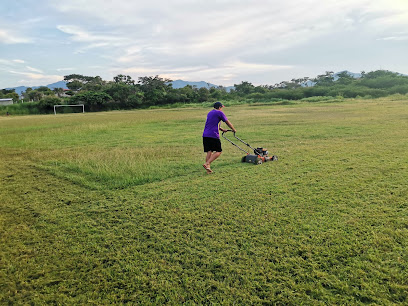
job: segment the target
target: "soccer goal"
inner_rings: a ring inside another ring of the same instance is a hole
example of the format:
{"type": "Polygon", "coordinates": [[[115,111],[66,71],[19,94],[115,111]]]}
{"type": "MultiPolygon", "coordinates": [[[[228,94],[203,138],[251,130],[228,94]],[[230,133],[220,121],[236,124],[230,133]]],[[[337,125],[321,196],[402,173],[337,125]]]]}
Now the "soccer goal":
{"type": "Polygon", "coordinates": [[[84,110],[84,104],[78,104],[76,105],[54,105],[54,112],[55,116],[57,114],[56,109],[59,107],[82,107],[82,113],[86,112],[84,110]]]}

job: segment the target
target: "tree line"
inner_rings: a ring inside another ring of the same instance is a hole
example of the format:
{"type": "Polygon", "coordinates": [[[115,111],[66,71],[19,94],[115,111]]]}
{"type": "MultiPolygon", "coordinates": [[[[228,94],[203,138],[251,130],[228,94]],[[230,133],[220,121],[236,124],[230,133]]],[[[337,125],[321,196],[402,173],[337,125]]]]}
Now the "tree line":
{"type": "MultiPolygon", "coordinates": [[[[50,111],[55,104],[84,104],[88,111],[94,111],[118,109],[129,109],[180,103],[195,103],[235,100],[260,101],[291,100],[298,100],[317,96],[354,98],[359,96],[376,98],[394,94],[408,94],[408,77],[403,75],[385,70],[378,70],[371,72],[361,72],[361,77],[357,78],[352,77],[347,71],[335,75],[331,70],[314,78],[301,78],[272,85],[262,85],[256,86],[246,80],[238,84],[234,84],[234,89],[228,91],[222,86],[207,88],[198,88],[188,85],[183,88],[176,89],[172,87],[172,80],[158,76],[151,76],[139,77],[137,81],[130,76],[121,74],[114,77],[112,81],[105,81],[99,76],[94,77],[77,74],[66,75],[64,79],[69,90],[65,92],[61,87],[52,90],[45,86],[34,90],[29,88],[23,94],[25,100],[37,102],[41,109],[50,111]]],[[[14,100],[18,94],[4,90],[0,92],[0,97],[12,95],[14,100]]]]}
{"type": "Polygon", "coordinates": [[[5,99],[10,98],[14,101],[12,102],[18,102],[19,100],[19,96],[15,91],[14,89],[4,89],[0,90],[0,99],[5,99]]]}

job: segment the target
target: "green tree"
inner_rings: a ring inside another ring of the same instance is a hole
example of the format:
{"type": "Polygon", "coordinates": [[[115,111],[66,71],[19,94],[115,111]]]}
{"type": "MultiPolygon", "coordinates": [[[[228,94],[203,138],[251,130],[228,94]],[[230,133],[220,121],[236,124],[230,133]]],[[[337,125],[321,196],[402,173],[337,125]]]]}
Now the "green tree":
{"type": "Polygon", "coordinates": [[[333,85],[334,81],[334,72],[332,71],[326,71],[326,73],[322,75],[318,75],[313,81],[316,83],[315,86],[329,86],[333,85]]]}
{"type": "Polygon", "coordinates": [[[22,93],[24,100],[25,100],[27,101],[25,102],[30,101],[29,94],[33,89],[30,87],[28,88],[22,93]]]}
{"type": "Polygon", "coordinates": [[[247,95],[253,92],[255,87],[252,83],[245,81],[244,81],[240,83],[242,84],[234,84],[235,90],[236,93],[240,95],[247,95]]]}
{"type": "Polygon", "coordinates": [[[78,91],[82,88],[84,84],[81,81],[77,80],[73,80],[71,81],[66,84],[69,89],[73,91],[78,91]]]}
{"type": "Polygon", "coordinates": [[[12,98],[14,103],[17,103],[19,100],[19,95],[17,93],[13,92],[7,94],[3,97],[8,98],[12,98]]]}
{"type": "Polygon", "coordinates": [[[62,88],[54,88],[53,91],[56,95],[60,98],[64,92],[64,89],[62,88]]]}
{"type": "Polygon", "coordinates": [[[83,85],[84,86],[80,89],[82,90],[93,91],[102,91],[106,83],[106,82],[102,80],[99,76],[98,76],[92,80],[83,85]]]}
{"type": "Polygon", "coordinates": [[[185,87],[179,89],[179,93],[182,95],[184,95],[186,99],[185,101],[188,102],[193,102],[197,101],[199,96],[197,88],[194,87],[190,85],[186,85],[185,87]]]}
{"type": "Polygon", "coordinates": [[[143,105],[144,96],[142,92],[137,92],[130,95],[125,103],[125,106],[128,107],[132,108],[139,107],[143,105]]]}
{"type": "Polygon", "coordinates": [[[290,83],[289,81],[288,84],[287,88],[289,89],[293,89],[302,87],[302,84],[304,80],[303,78],[293,78],[290,83]]]}
{"type": "Polygon", "coordinates": [[[384,70],[379,70],[367,73],[366,73],[364,77],[359,82],[360,85],[365,86],[370,88],[385,89],[390,89],[396,86],[408,86],[408,77],[392,72],[384,70]]]}
{"type": "Polygon", "coordinates": [[[264,94],[268,92],[269,92],[269,90],[267,86],[266,85],[262,85],[260,86],[256,86],[254,89],[254,93],[257,93],[264,94]]]}
{"type": "Polygon", "coordinates": [[[106,93],[102,92],[96,92],[86,91],[88,92],[80,93],[70,98],[73,103],[79,104],[81,103],[87,106],[94,107],[98,107],[102,106],[106,104],[110,101],[112,101],[112,97],[106,93]]]}
{"type": "Polygon", "coordinates": [[[204,102],[209,100],[210,96],[210,92],[207,88],[203,87],[202,87],[198,89],[198,101],[200,102],[204,102]]]}
{"type": "Polygon", "coordinates": [[[127,85],[135,85],[135,81],[128,75],[124,75],[120,74],[113,78],[115,83],[123,83],[127,85]]]}
{"type": "Polygon", "coordinates": [[[2,89],[1,91],[0,89],[0,95],[1,93],[3,97],[4,96],[11,93],[15,93],[15,89],[2,89]]]}
{"type": "Polygon", "coordinates": [[[217,86],[219,87],[211,87],[209,91],[210,93],[211,100],[223,100],[227,98],[228,94],[226,91],[225,87],[221,86],[217,86]]]}
{"type": "Polygon", "coordinates": [[[68,82],[66,83],[67,87],[71,90],[76,92],[81,90],[82,89],[91,91],[94,90],[99,90],[104,84],[104,82],[100,76],[93,77],[91,76],[85,76],[78,74],[73,74],[65,76],[64,77],[64,81],[68,82]]]}
{"type": "Polygon", "coordinates": [[[31,101],[38,101],[42,99],[43,95],[44,94],[40,91],[36,90],[33,90],[28,92],[28,99],[31,101]]]}
{"type": "Polygon", "coordinates": [[[138,83],[140,84],[140,87],[144,94],[144,98],[146,103],[151,105],[162,104],[166,102],[166,97],[167,93],[171,91],[172,87],[169,83],[173,81],[166,78],[162,78],[157,75],[155,77],[149,76],[143,77],[139,77],[138,83]]]}
{"type": "Polygon", "coordinates": [[[398,73],[393,72],[386,70],[375,70],[377,71],[367,72],[369,73],[364,73],[364,79],[373,79],[383,77],[387,77],[392,78],[400,76],[398,73]]]}
{"type": "Polygon", "coordinates": [[[41,93],[43,97],[44,96],[50,96],[54,94],[53,91],[49,88],[45,86],[42,86],[34,90],[41,93]]]}
{"type": "Polygon", "coordinates": [[[338,80],[335,82],[342,85],[346,85],[350,84],[355,80],[347,71],[343,71],[336,76],[338,76],[338,80]]]}
{"type": "Polygon", "coordinates": [[[57,97],[47,96],[45,97],[39,101],[39,106],[44,109],[49,109],[53,108],[54,105],[60,105],[62,100],[57,97]]]}
{"type": "MultiPolygon", "coordinates": [[[[127,82],[114,82],[116,83],[111,83],[105,88],[104,92],[105,92],[111,96],[114,101],[120,103],[124,104],[128,104],[128,99],[129,101],[130,96],[135,95],[139,97],[141,96],[137,94],[140,92],[140,89],[134,85],[128,84],[125,83],[127,82]]],[[[132,100],[135,100],[135,97],[133,97],[132,100]]]]}

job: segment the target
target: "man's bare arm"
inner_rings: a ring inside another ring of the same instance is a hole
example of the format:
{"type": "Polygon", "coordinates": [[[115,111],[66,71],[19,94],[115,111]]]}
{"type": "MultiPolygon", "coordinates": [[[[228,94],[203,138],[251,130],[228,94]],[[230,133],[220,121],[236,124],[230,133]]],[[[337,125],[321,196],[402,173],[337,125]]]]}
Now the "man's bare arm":
{"type": "Polygon", "coordinates": [[[236,132],[236,130],[232,124],[228,119],[225,123],[231,128],[234,133],[236,132]]]}

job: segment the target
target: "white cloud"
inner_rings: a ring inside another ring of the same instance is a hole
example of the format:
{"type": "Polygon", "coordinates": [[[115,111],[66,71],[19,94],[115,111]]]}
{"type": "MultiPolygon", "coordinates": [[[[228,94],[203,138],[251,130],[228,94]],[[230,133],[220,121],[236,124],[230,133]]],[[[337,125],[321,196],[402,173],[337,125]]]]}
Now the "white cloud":
{"type": "Polygon", "coordinates": [[[58,29],[63,32],[72,36],[72,40],[80,42],[93,42],[104,41],[111,42],[120,41],[121,39],[113,35],[104,35],[93,33],[89,31],[87,31],[78,26],[68,25],[58,25],[57,28],[58,29]]]}
{"type": "Polygon", "coordinates": [[[60,75],[48,75],[36,73],[28,72],[13,71],[9,71],[10,73],[20,75],[26,78],[23,80],[29,84],[31,84],[33,80],[43,84],[46,84],[54,82],[61,81],[64,77],[60,75]]]}
{"type": "Polygon", "coordinates": [[[31,43],[33,39],[19,35],[10,30],[0,29],[0,45],[1,43],[6,44],[18,44],[31,43]]]}
{"type": "Polygon", "coordinates": [[[401,35],[399,36],[391,36],[387,37],[379,38],[376,40],[391,41],[403,41],[408,40],[408,35],[401,35]]]}
{"type": "Polygon", "coordinates": [[[135,4],[134,2],[123,0],[112,2],[105,1],[102,6],[100,0],[89,0],[85,2],[77,0],[59,3],[54,8],[68,15],[87,16],[88,23],[85,21],[81,27],[65,25],[57,26],[62,31],[71,35],[73,41],[87,43],[86,47],[78,49],[76,53],[84,53],[90,49],[99,48],[114,49],[120,45],[123,49],[123,53],[113,55],[117,62],[124,64],[141,63],[154,63],[157,58],[170,57],[169,61],[178,57],[195,58],[197,63],[203,58],[219,56],[221,63],[230,57],[257,52],[262,49],[265,53],[297,47],[335,32],[355,30],[357,27],[366,26],[368,31],[377,32],[378,28],[372,24],[385,10],[389,13],[385,19],[406,25],[408,18],[403,18],[407,12],[407,6],[403,0],[379,0],[375,1],[367,0],[327,0],[323,2],[319,0],[292,0],[288,1],[272,0],[259,0],[256,4],[245,1],[216,1],[212,0],[191,2],[184,0],[175,0],[169,5],[164,5],[163,1],[154,0],[135,4]],[[115,33],[104,33],[103,28],[115,29],[115,33]],[[103,24],[99,32],[85,29],[98,29],[97,24],[103,24]]]}
{"type": "Polygon", "coordinates": [[[157,75],[175,80],[179,79],[199,81],[206,80],[211,80],[219,84],[231,84],[231,82],[239,82],[238,77],[243,74],[266,73],[276,71],[289,70],[294,68],[293,66],[285,65],[274,65],[264,64],[248,63],[240,61],[231,61],[219,66],[212,67],[210,66],[182,66],[173,68],[164,66],[158,67],[131,67],[124,69],[112,69],[110,73],[115,74],[123,73],[135,76],[157,75]]]}
{"type": "Polygon", "coordinates": [[[157,68],[141,67],[133,67],[124,69],[120,68],[116,68],[111,70],[113,72],[119,74],[121,73],[121,71],[126,74],[146,75],[152,75],[159,74],[162,70],[157,68]]]}
{"type": "MultiPolygon", "coordinates": [[[[156,75],[167,76],[173,79],[202,80],[226,85],[230,82],[251,81],[251,77],[263,83],[280,82],[283,76],[299,74],[322,73],[336,66],[347,67],[353,61],[362,66],[356,70],[368,70],[367,66],[379,66],[386,68],[396,60],[395,54],[402,54],[400,50],[407,47],[408,0],[286,0],[259,0],[255,2],[241,0],[201,1],[175,0],[170,3],[161,0],[139,1],[118,0],[114,1],[88,0],[74,0],[59,2],[44,0],[46,5],[40,10],[27,7],[21,17],[22,21],[12,27],[0,25],[0,44],[7,44],[8,54],[2,52],[1,64],[10,67],[16,72],[18,63],[28,65],[25,72],[43,75],[42,71],[73,71],[87,75],[95,75],[127,73],[133,76],[156,75]],[[32,53],[27,49],[27,55],[20,55],[25,61],[10,61],[5,58],[15,58],[11,44],[42,41],[36,47],[36,58],[31,57],[32,53]],[[359,48],[350,53],[348,45],[359,48]],[[61,67],[49,67],[58,61],[61,67]]],[[[397,61],[408,71],[408,62],[403,66],[406,57],[399,56],[397,61]]]]}
{"type": "Polygon", "coordinates": [[[70,25],[58,25],[57,29],[66,34],[70,35],[70,39],[74,42],[77,42],[83,44],[74,51],[74,54],[83,54],[92,49],[101,48],[106,48],[110,49],[114,48],[123,47],[131,42],[128,38],[121,35],[117,33],[100,33],[84,30],[82,27],[70,25]]]}
{"type": "Polygon", "coordinates": [[[244,1],[212,1],[192,3],[178,0],[172,2],[172,5],[163,5],[163,1],[152,1],[136,4],[130,1],[119,0],[115,2],[105,2],[101,6],[100,1],[92,0],[87,1],[74,0],[59,4],[55,8],[69,15],[87,15],[90,24],[81,26],[59,25],[58,29],[71,36],[72,41],[83,43],[87,45],[77,49],[76,53],[82,54],[92,49],[99,48],[114,49],[120,46],[124,51],[119,56],[113,55],[117,62],[129,64],[133,62],[154,63],[156,58],[182,55],[196,58],[197,62],[202,58],[218,54],[222,61],[230,55],[248,54],[263,48],[266,53],[295,47],[333,32],[347,29],[352,30],[357,21],[349,16],[364,8],[359,14],[374,14],[384,8],[385,2],[380,5],[370,6],[371,0],[328,0],[323,3],[319,0],[303,1],[299,0],[285,1],[259,1],[255,4],[244,1]],[[91,31],[86,29],[98,28],[95,24],[98,20],[104,24],[103,28],[115,29],[115,33],[106,33],[99,26],[99,31],[91,31]]]}
{"type": "Polygon", "coordinates": [[[12,60],[2,59],[0,57],[0,64],[10,66],[16,66],[16,65],[25,63],[25,61],[24,60],[16,59],[12,60]]]}
{"type": "Polygon", "coordinates": [[[28,66],[25,67],[30,71],[39,73],[43,73],[43,71],[42,71],[39,69],[38,69],[28,66]]]}

